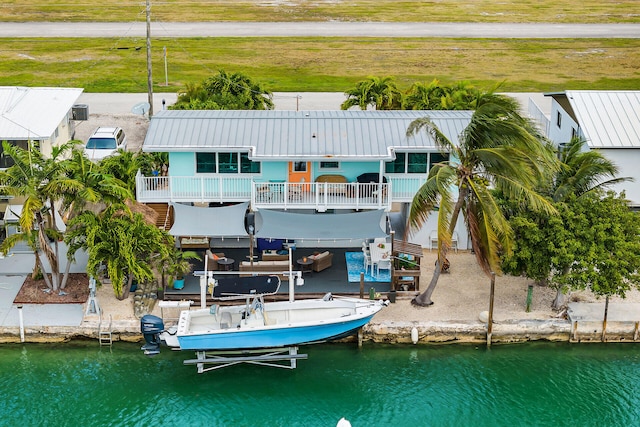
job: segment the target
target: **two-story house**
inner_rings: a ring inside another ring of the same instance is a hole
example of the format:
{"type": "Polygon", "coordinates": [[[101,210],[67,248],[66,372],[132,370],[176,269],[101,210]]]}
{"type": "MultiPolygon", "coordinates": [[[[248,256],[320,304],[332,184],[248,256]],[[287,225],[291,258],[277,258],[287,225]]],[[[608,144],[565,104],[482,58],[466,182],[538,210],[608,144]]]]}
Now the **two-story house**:
{"type": "MultiPolygon", "coordinates": [[[[467,111],[161,111],[152,118],[142,149],[146,152],[169,152],[168,176],[137,176],[137,200],[144,203],[165,204],[185,203],[211,205],[248,202],[251,211],[273,210],[309,214],[308,227],[313,227],[315,215],[333,214],[339,223],[341,213],[377,210],[405,215],[416,191],[425,181],[432,164],[449,160],[449,154],[439,152],[431,136],[425,131],[408,138],[406,131],[412,120],[428,116],[450,140],[456,141],[469,122],[473,112],[467,111]]],[[[435,228],[435,217],[431,228],[413,236],[412,241],[428,246],[428,234],[435,228]]],[[[467,244],[461,239],[459,243],[461,247],[467,244]]],[[[461,238],[468,233],[460,231],[461,238]]]]}
{"type": "Polygon", "coordinates": [[[544,94],[552,98],[551,116],[548,125],[548,137],[560,147],[576,136],[584,139],[589,150],[598,150],[606,157],[619,167],[619,177],[630,177],[635,180],[614,185],[612,189],[618,192],[624,191],[633,208],[640,208],[640,127],[640,91],[603,91],[569,90],[564,92],[544,94]]]}

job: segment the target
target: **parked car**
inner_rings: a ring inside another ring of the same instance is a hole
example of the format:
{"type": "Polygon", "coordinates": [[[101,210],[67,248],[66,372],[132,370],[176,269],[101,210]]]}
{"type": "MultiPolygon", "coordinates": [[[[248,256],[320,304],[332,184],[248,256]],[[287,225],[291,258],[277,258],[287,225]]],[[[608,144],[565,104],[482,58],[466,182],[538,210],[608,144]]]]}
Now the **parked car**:
{"type": "Polygon", "coordinates": [[[92,161],[99,161],[114,154],[119,149],[126,149],[126,137],[124,131],[119,127],[98,127],[90,136],[84,148],[86,154],[92,161]]]}

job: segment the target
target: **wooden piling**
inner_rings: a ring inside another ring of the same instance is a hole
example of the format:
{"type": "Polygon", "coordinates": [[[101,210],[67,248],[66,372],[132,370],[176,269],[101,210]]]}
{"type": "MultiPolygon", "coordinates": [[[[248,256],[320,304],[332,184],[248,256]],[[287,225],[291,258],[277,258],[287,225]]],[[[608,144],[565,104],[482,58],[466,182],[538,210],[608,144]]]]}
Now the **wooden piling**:
{"type": "Polygon", "coordinates": [[[490,301],[489,310],[488,316],[487,335],[487,347],[491,347],[492,338],[492,334],[493,312],[494,304],[495,282],[495,274],[493,271],[491,274],[490,301]]]}

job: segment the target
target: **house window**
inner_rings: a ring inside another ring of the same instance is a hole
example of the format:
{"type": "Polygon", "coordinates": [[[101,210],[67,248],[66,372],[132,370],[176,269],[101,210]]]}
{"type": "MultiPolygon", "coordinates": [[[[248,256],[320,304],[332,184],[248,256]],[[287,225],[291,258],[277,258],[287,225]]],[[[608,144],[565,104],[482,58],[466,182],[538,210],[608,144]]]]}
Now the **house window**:
{"type": "Polygon", "coordinates": [[[395,160],[391,162],[386,162],[385,167],[385,173],[405,173],[406,153],[397,152],[395,160]]]}
{"type": "Polygon", "coordinates": [[[559,128],[561,128],[562,116],[562,115],[558,110],[557,114],[557,118],[556,121],[558,129],[559,128]]]}
{"type": "Polygon", "coordinates": [[[322,169],[339,169],[340,165],[341,164],[337,161],[321,161],[319,165],[319,168],[322,169]]]}
{"type": "Polygon", "coordinates": [[[578,134],[577,136],[577,130],[574,128],[572,128],[571,135],[571,139],[573,139],[577,138],[578,134]]]}
{"type": "Polygon", "coordinates": [[[407,170],[408,173],[426,173],[428,168],[428,153],[408,153],[407,170]]]}
{"type": "Polygon", "coordinates": [[[240,163],[241,167],[240,169],[241,173],[261,173],[261,163],[253,161],[249,159],[248,153],[240,153],[240,163]]]}
{"type": "Polygon", "coordinates": [[[217,169],[216,168],[216,153],[196,153],[196,173],[216,173],[217,169]]]}
{"type": "Polygon", "coordinates": [[[294,170],[294,172],[306,172],[307,170],[307,162],[294,162],[293,166],[294,170]]]}
{"type": "Polygon", "coordinates": [[[430,160],[429,171],[436,163],[448,162],[450,159],[449,153],[430,153],[430,160]]]}
{"type": "Polygon", "coordinates": [[[261,163],[250,160],[247,153],[228,152],[226,153],[196,153],[196,173],[215,173],[226,174],[249,173],[260,173],[261,169],[261,163]]]}
{"type": "Polygon", "coordinates": [[[218,153],[218,169],[219,173],[223,174],[234,173],[238,173],[238,153],[218,153]]]}
{"type": "Polygon", "coordinates": [[[391,162],[386,162],[385,167],[385,173],[408,174],[426,173],[432,168],[434,164],[449,160],[449,153],[408,153],[396,152],[396,159],[391,162]]]}

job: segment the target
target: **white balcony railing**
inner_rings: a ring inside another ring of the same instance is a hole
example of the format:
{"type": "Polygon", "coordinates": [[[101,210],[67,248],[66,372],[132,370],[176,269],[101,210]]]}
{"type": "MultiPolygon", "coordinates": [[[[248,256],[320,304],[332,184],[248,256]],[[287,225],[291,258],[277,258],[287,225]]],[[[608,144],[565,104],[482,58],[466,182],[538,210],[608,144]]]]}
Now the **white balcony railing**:
{"type": "Polygon", "coordinates": [[[328,209],[390,209],[393,202],[410,202],[417,190],[424,182],[427,177],[390,177],[388,183],[301,183],[279,182],[256,182],[250,177],[228,177],[224,176],[206,177],[165,177],[161,176],[145,177],[139,173],[136,177],[137,200],[145,203],[156,202],[160,203],[175,202],[232,202],[251,201],[253,207],[286,209],[295,208],[324,211],[328,209]]]}

